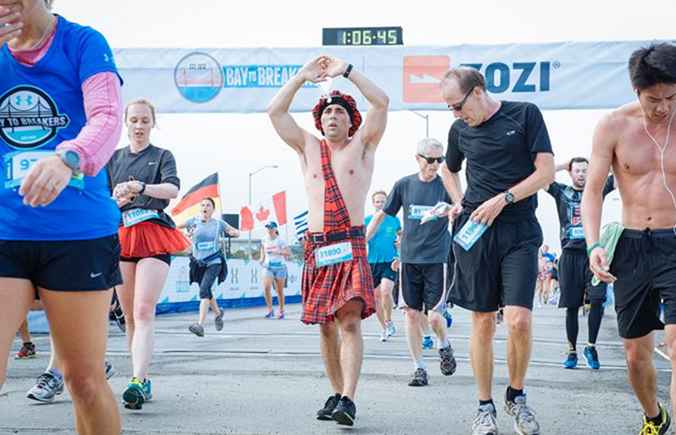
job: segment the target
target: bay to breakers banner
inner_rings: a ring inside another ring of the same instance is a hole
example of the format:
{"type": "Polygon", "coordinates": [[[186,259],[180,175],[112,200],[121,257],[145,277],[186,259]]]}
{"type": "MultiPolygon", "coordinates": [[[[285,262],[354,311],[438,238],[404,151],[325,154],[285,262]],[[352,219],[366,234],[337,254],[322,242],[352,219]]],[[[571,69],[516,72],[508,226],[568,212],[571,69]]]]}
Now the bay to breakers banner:
{"type": "MultiPolygon", "coordinates": [[[[144,96],[154,103],[160,112],[264,112],[270,100],[284,83],[310,59],[325,54],[345,59],[383,88],[390,98],[390,110],[448,110],[439,94],[439,81],[451,66],[465,65],[479,69],[486,77],[488,91],[502,99],[534,102],[542,109],[595,109],[616,107],[635,98],[629,82],[627,64],[631,52],[653,41],[627,41],[605,42],[598,41],[531,44],[472,45],[403,47],[328,47],[294,48],[206,49],[116,49],[115,54],[118,68],[125,81],[123,96],[126,101],[144,96]]],[[[292,106],[291,111],[310,111],[322,92],[317,85],[307,84],[300,91],[292,106]]],[[[333,81],[334,88],[355,94],[361,109],[366,109],[367,105],[349,81],[340,78],[333,81]]]]}
{"type": "MultiPolygon", "coordinates": [[[[262,269],[261,265],[255,261],[247,261],[239,259],[228,259],[228,276],[224,282],[214,286],[214,297],[220,301],[224,301],[224,305],[235,306],[259,305],[263,304],[262,269]]],[[[166,282],[158,301],[158,312],[164,312],[181,311],[181,306],[199,303],[199,286],[195,283],[189,285],[189,257],[173,257],[166,282]]],[[[288,276],[284,293],[288,297],[300,296],[301,265],[293,262],[287,262],[288,276]]]]}

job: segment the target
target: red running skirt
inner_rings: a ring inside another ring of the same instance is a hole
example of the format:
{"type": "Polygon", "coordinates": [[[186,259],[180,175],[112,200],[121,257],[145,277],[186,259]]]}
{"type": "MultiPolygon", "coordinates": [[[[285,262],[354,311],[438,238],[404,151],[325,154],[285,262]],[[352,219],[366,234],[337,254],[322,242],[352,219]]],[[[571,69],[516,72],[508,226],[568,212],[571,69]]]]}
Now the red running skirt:
{"type": "Polygon", "coordinates": [[[191,246],[191,242],[178,230],[154,223],[145,221],[129,227],[120,227],[119,232],[119,236],[121,247],[121,256],[133,258],[145,258],[163,254],[172,254],[184,251],[191,246]]]}

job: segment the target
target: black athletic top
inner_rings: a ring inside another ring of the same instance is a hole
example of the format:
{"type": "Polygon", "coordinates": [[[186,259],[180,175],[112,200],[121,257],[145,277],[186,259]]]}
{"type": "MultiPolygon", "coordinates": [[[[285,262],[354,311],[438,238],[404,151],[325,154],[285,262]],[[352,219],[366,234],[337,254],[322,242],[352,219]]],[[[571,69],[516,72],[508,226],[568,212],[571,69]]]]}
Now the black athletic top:
{"type": "MultiPolygon", "coordinates": [[[[464,159],[467,159],[466,175],[467,179],[467,187],[462,204],[465,209],[473,210],[489,199],[508,190],[528,177],[535,171],[534,161],[537,153],[553,153],[548,133],[541,113],[537,106],[531,103],[502,101],[499,110],[489,119],[477,127],[469,127],[461,118],[455,121],[449,131],[446,164],[451,172],[459,172],[464,159]]],[[[534,215],[537,204],[537,195],[533,195],[505,208],[497,218],[519,218],[534,215]]]]}

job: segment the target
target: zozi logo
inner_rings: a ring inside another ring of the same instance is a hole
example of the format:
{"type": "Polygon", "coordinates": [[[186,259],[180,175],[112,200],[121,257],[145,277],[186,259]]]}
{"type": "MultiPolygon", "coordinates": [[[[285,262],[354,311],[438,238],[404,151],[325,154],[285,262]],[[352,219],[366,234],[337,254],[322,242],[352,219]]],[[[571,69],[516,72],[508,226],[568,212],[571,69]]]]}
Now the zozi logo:
{"type": "Polygon", "coordinates": [[[510,91],[514,93],[539,92],[545,92],[550,91],[550,79],[552,69],[557,69],[561,66],[559,62],[542,61],[540,62],[516,62],[509,64],[498,62],[486,64],[478,63],[464,63],[460,65],[474,68],[480,71],[484,74],[486,81],[486,89],[492,93],[501,93],[510,91]]]}

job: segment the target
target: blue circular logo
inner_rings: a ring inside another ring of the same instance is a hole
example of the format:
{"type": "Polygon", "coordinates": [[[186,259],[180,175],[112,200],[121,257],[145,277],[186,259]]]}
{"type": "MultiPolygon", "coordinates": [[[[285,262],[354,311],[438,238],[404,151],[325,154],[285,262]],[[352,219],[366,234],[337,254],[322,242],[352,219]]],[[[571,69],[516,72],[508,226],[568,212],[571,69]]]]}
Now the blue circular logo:
{"type": "Polygon", "coordinates": [[[0,137],[12,148],[24,150],[38,148],[56,136],[58,130],[67,126],[70,121],[66,114],[59,114],[55,103],[50,96],[40,89],[32,86],[19,86],[10,90],[0,97],[0,137]]]}
{"type": "Polygon", "coordinates": [[[194,103],[205,103],[210,101],[216,97],[220,92],[224,85],[224,74],[223,69],[217,60],[208,54],[200,52],[194,52],[187,55],[180,60],[175,68],[174,77],[175,83],[178,90],[185,99],[194,103]]]}

